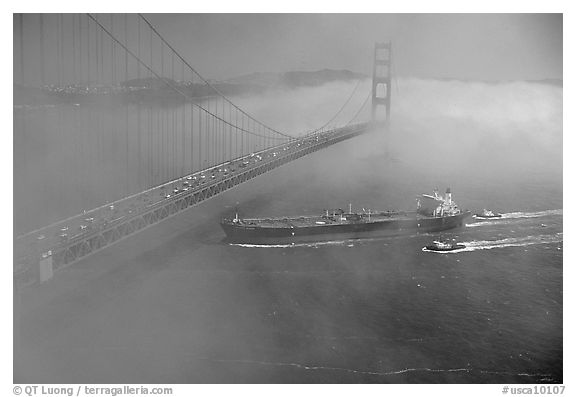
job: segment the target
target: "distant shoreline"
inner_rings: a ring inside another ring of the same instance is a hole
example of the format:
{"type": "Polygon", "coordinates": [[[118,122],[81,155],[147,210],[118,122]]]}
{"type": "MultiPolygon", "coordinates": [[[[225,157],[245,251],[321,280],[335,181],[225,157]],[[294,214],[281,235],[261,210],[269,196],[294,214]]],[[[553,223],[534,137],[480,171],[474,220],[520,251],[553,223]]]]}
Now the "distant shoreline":
{"type": "MultiPolygon", "coordinates": [[[[176,81],[169,78],[160,79],[155,77],[127,80],[114,85],[76,84],[65,85],[27,86],[14,84],[13,103],[15,107],[73,103],[96,103],[106,98],[106,102],[163,104],[168,105],[206,99],[216,95],[216,91],[227,96],[251,94],[257,94],[273,89],[294,89],[306,87],[318,87],[330,83],[355,81],[369,79],[371,76],[346,70],[323,69],[318,71],[294,71],[283,73],[264,73],[260,72],[244,75],[221,81],[208,81],[209,84],[186,81],[176,81]]],[[[415,79],[425,81],[433,81],[487,84],[491,85],[517,83],[523,82],[563,87],[563,79],[515,80],[467,80],[452,78],[401,77],[401,79],[415,79]]]]}

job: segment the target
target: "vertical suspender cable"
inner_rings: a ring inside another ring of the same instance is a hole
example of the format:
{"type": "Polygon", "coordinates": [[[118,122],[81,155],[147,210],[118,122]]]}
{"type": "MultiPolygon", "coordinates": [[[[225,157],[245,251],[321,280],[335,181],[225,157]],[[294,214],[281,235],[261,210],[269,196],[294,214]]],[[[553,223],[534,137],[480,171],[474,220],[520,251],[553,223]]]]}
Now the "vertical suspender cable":
{"type": "MultiPolygon", "coordinates": [[[[63,14],[58,14],[56,34],[57,46],[57,84],[60,89],[62,88],[63,50],[62,51],[63,43],[62,30],[63,18],[63,14]]],[[[60,177],[59,179],[60,191],[61,195],[66,187],[65,184],[67,171],[65,159],[67,158],[64,144],[59,147],[62,154],[58,160],[62,172],[59,173],[60,177]]],[[[57,128],[58,132],[59,142],[66,142],[66,138],[63,129],[63,120],[62,107],[58,106],[56,111],[58,122],[57,128]]]]}
{"type": "MultiPolygon", "coordinates": [[[[126,183],[127,195],[131,194],[131,183],[129,161],[130,150],[129,149],[129,107],[127,101],[126,103],[127,99],[124,95],[125,90],[120,93],[123,97],[123,101],[122,106],[124,107],[125,115],[125,159],[126,183]]],[[[127,18],[127,14],[124,14],[124,39],[125,45],[128,45],[128,33],[127,18]]],[[[125,50],[124,81],[127,85],[128,77],[128,54],[125,50]]],[[[128,87],[125,86],[124,89],[128,87]]]]}
{"type": "Polygon", "coordinates": [[[147,188],[151,188],[153,186],[152,182],[151,173],[152,155],[151,151],[152,145],[152,118],[151,109],[149,104],[145,104],[144,109],[146,113],[146,134],[145,155],[144,159],[145,163],[144,167],[145,169],[145,173],[144,177],[146,186],[147,188]]]}
{"type": "MultiPolygon", "coordinates": [[[[186,110],[187,104],[184,100],[182,108],[182,127],[181,131],[182,137],[182,156],[183,158],[181,168],[181,173],[182,177],[185,173],[186,167],[186,144],[185,140],[186,136],[186,110]]],[[[181,77],[180,82],[184,85],[185,75],[184,65],[182,62],[181,77]]]]}
{"type": "MultiPolygon", "coordinates": [[[[103,202],[104,192],[104,187],[101,185],[103,169],[103,163],[101,157],[101,152],[100,147],[101,143],[100,118],[100,112],[97,108],[95,113],[96,121],[96,141],[94,149],[95,155],[95,159],[97,167],[95,167],[96,173],[95,182],[97,186],[98,198],[99,202],[103,202]]],[[[102,71],[102,66],[101,68],[102,61],[101,32],[95,26],[95,40],[96,76],[95,80],[98,82],[102,81],[101,77],[102,71]]]]}
{"type": "Polygon", "coordinates": [[[86,29],[87,43],[87,82],[89,87],[92,83],[91,78],[91,59],[90,52],[91,54],[90,47],[91,49],[90,40],[90,20],[87,16],[87,25],[86,29]]]}
{"type": "Polygon", "coordinates": [[[79,56],[79,79],[82,84],[82,86],[86,87],[83,71],[84,73],[83,62],[83,53],[82,51],[83,43],[82,43],[84,35],[83,32],[83,17],[82,19],[83,14],[80,14],[78,18],[79,38],[78,50],[79,56]]]}
{"type": "MultiPolygon", "coordinates": [[[[152,105],[149,105],[150,119],[150,129],[149,144],[150,142],[149,152],[150,164],[149,175],[151,183],[150,185],[153,186],[155,185],[154,172],[154,136],[156,135],[154,129],[153,116],[153,112],[152,105]]],[[[150,64],[153,69],[153,50],[152,31],[150,31],[150,64]]],[[[148,87],[149,90],[152,87],[148,87]]]]}
{"type": "MultiPolygon", "coordinates": [[[[213,122],[213,136],[214,158],[214,164],[218,164],[219,158],[218,132],[220,127],[218,118],[212,118],[213,122]]],[[[218,116],[218,99],[216,99],[215,102],[215,110],[214,114],[218,116]]]]}
{"type": "MultiPolygon", "coordinates": [[[[218,149],[219,151],[218,142],[218,136],[219,122],[217,118],[212,118],[211,116],[212,126],[213,126],[212,131],[212,147],[214,156],[213,159],[213,165],[217,165],[219,157],[218,149]]],[[[214,114],[218,114],[218,103],[216,98],[214,105],[215,106],[215,110],[214,114]]]]}
{"type": "MultiPolygon", "coordinates": [[[[215,154],[215,163],[218,164],[220,163],[220,148],[219,139],[220,125],[219,120],[216,119],[215,122],[214,144],[215,154]]],[[[215,104],[215,114],[218,115],[219,108],[218,107],[218,99],[216,99],[215,104]]]]}
{"type": "MultiPolygon", "coordinates": [[[[19,39],[18,46],[19,51],[18,58],[18,63],[15,68],[14,72],[19,74],[19,81],[23,88],[25,84],[24,71],[24,14],[16,14],[14,19],[15,27],[17,30],[16,36],[17,35],[19,39]]],[[[20,128],[15,128],[13,133],[14,145],[14,149],[27,148],[25,125],[25,119],[24,108],[19,108],[15,115],[19,115],[17,119],[15,117],[15,122],[19,122],[18,127],[20,128]],[[17,141],[22,143],[17,145],[17,141]]],[[[14,161],[18,163],[18,170],[20,164],[25,165],[27,162],[26,150],[19,150],[18,155],[14,155],[14,161]]],[[[14,178],[14,187],[18,186],[18,180],[14,178]]],[[[15,164],[16,169],[17,164],[15,164]]]]}
{"type": "Polygon", "coordinates": [[[19,22],[18,25],[20,41],[19,44],[20,48],[19,61],[20,81],[22,85],[25,85],[24,72],[24,15],[22,14],[18,14],[18,18],[19,22]]]}
{"type": "MultiPolygon", "coordinates": [[[[206,112],[206,135],[207,133],[206,142],[206,152],[210,153],[210,157],[208,161],[208,166],[214,165],[214,133],[213,135],[214,125],[212,119],[208,118],[208,114],[206,112]]],[[[208,99],[208,111],[212,113],[212,104],[210,103],[211,99],[208,99]]]]}
{"type": "MultiPolygon", "coordinates": [[[[96,163],[94,156],[94,146],[92,138],[94,134],[91,133],[91,129],[93,125],[92,121],[93,117],[93,112],[89,110],[85,111],[90,122],[87,129],[87,135],[88,157],[89,163],[87,169],[86,178],[87,186],[93,187],[92,179],[91,175],[94,175],[89,170],[97,170],[96,163]]],[[[91,39],[90,30],[91,24],[89,18],[87,18],[86,29],[86,34],[87,42],[86,46],[87,66],[87,76],[86,81],[89,88],[92,86],[91,66],[91,39]]]]}
{"type": "MultiPolygon", "coordinates": [[[[171,136],[172,144],[172,158],[173,174],[172,178],[176,178],[178,173],[177,172],[177,159],[178,161],[177,150],[176,117],[176,111],[175,104],[171,104],[172,122],[172,138],[171,136]]],[[[172,73],[171,77],[174,82],[175,78],[174,59],[174,55],[172,52],[171,65],[171,73],[172,73]]]]}
{"type": "MultiPolygon", "coordinates": [[[[115,61],[116,63],[115,54],[115,46],[113,41],[110,41],[110,52],[111,60],[110,58],[111,68],[111,83],[114,84],[116,79],[115,72],[115,61]]],[[[110,31],[113,36],[114,34],[114,18],[112,12],[110,15],[110,31]]]]}
{"type": "MultiPolygon", "coordinates": [[[[210,133],[211,135],[212,163],[212,165],[216,165],[216,151],[217,147],[215,141],[216,143],[216,135],[217,119],[210,117],[210,121],[211,129],[210,133]]],[[[217,114],[217,102],[216,100],[214,104],[215,108],[214,114],[217,114]]]]}
{"type": "MultiPolygon", "coordinates": [[[[162,158],[160,162],[163,171],[165,167],[164,156],[164,126],[162,122],[161,141],[161,148],[162,158]]],[[[161,41],[160,50],[161,72],[161,76],[164,77],[164,55],[163,44],[161,41]]],[[[162,177],[161,179],[163,183],[165,181],[164,172],[162,172],[162,177]]],[[[162,118],[163,120],[161,121],[164,121],[164,117],[162,118]]]]}
{"type": "MultiPolygon", "coordinates": [[[[215,130],[214,133],[214,140],[215,160],[215,164],[219,164],[220,162],[221,155],[220,153],[221,149],[220,140],[220,129],[221,127],[220,120],[216,119],[214,119],[215,130]]],[[[215,103],[216,110],[215,113],[219,118],[219,98],[216,98],[215,103]]]]}
{"type": "MultiPolygon", "coordinates": [[[[72,162],[70,167],[72,171],[72,179],[74,186],[78,186],[80,180],[79,176],[80,162],[78,144],[79,146],[77,115],[77,111],[76,107],[70,108],[71,113],[71,122],[72,130],[71,134],[72,150],[72,162]]],[[[76,48],[76,14],[70,14],[71,24],[71,53],[70,51],[72,65],[71,82],[72,88],[77,82],[76,48]]],[[[84,203],[80,200],[81,207],[84,207],[84,203]]]]}
{"type": "Polygon", "coordinates": [[[45,58],[44,48],[45,44],[44,35],[44,18],[43,14],[39,14],[39,21],[40,55],[40,70],[41,86],[44,87],[45,85],[45,61],[44,56],[45,58]]]}
{"type": "MultiPolygon", "coordinates": [[[[41,89],[44,89],[45,82],[44,57],[44,19],[43,14],[39,14],[39,52],[40,58],[39,62],[40,72],[40,79],[41,89]]],[[[48,171],[49,171],[48,161],[47,156],[42,156],[43,160],[43,165],[41,167],[46,175],[42,182],[43,195],[46,197],[49,190],[50,179],[51,175],[48,171]]],[[[46,107],[42,107],[42,117],[44,121],[46,119],[47,115],[46,107]]],[[[42,134],[43,139],[50,139],[46,134],[42,134]]]]}
{"type": "MultiPolygon", "coordinates": [[[[227,134],[228,147],[229,153],[227,157],[228,159],[232,159],[234,158],[232,148],[232,143],[233,139],[231,127],[230,126],[226,126],[227,134]]],[[[230,106],[228,106],[228,119],[231,123],[232,119],[232,111],[230,106]]]]}
{"type": "Polygon", "coordinates": [[[155,165],[154,174],[156,178],[154,184],[157,185],[161,182],[163,182],[163,170],[162,153],[163,149],[162,142],[162,136],[161,113],[161,109],[153,109],[156,116],[156,123],[155,121],[156,130],[155,134],[157,143],[156,148],[157,146],[155,161],[155,165]]]}
{"type": "Polygon", "coordinates": [[[72,48],[71,52],[72,62],[72,79],[75,84],[77,81],[76,76],[77,78],[76,56],[76,34],[75,30],[76,22],[76,14],[70,14],[71,16],[72,22],[71,20],[72,30],[71,34],[72,42],[72,48]]]}
{"type": "Polygon", "coordinates": [[[202,158],[203,160],[202,151],[202,115],[200,110],[198,110],[198,151],[199,165],[198,170],[202,170],[203,169],[203,165],[202,158]]]}
{"type": "MultiPolygon", "coordinates": [[[[210,166],[214,164],[214,155],[213,148],[214,150],[213,139],[213,121],[206,112],[207,133],[206,146],[206,150],[209,154],[208,165],[210,166]]],[[[211,99],[209,99],[208,104],[208,111],[212,113],[211,104],[211,99]]]]}
{"type": "MultiPolygon", "coordinates": [[[[136,118],[137,122],[136,129],[137,129],[136,133],[138,150],[137,153],[137,170],[136,175],[138,186],[138,190],[140,191],[144,190],[142,183],[142,151],[141,128],[142,130],[141,121],[141,105],[140,101],[136,101],[136,118]]],[[[141,43],[140,24],[140,20],[141,19],[137,18],[137,53],[139,58],[141,58],[141,43]]],[[[140,77],[140,65],[136,63],[137,84],[140,85],[141,84],[140,77]]]]}
{"type": "MultiPolygon", "coordinates": [[[[191,140],[190,144],[191,164],[191,172],[195,172],[194,161],[194,140],[195,136],[194,111],[194,107],[193,103],[190,103],[190,132],[191,140]]],[[[192,84],[191,81],[190,84],[192,84]]]]}

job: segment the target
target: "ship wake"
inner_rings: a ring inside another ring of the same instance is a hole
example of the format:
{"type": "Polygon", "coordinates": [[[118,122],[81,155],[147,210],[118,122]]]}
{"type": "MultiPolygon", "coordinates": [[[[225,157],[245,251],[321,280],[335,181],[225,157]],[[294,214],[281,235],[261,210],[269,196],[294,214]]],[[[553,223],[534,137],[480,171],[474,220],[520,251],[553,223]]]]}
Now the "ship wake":
{"type": "Polygon", "coordinates": [[[314,248],[324,246],[343,246],[347,244],[351,243],[352,240],[336,240],[332,241],[313,242],[303,243],[299,243],[277,244],[253,244],[233,243],[229,245],[247,248],[302,248],[300,247],[314,248]]]}
{"type": "Polygon", "coordinates": [[[548,210],[532,212],[515,212],[503,213],[500,218],[487,219],[483,218],[478,218],[476,219],[482,219],[482,221],[464,225],[468,228],[471,228],[492,225],[501,225],[514,223],[516,219],[517,220],[538,218],[556,216],[563,216],[563,209],[554,209],[552,210],[548,210]]]}
{"type": "Polygon", "coordinates": [[[548,216],[563,215],[563,209],[554,209],[552,210],[548,210],[532,212],[518,212],[502,213],[502,219],[528,218],[536,218],[548,216]]]}
{"type": "Polygon", "coordinates": [[[387,241],[391,241],[398,239],[415,238],[425,236],[434,236],[430,233],[417,233],[412,235],[396,236],[371,237],[348,239],[311,242],[290,243],[284,244],[258,244],[236,243],[229,243],[229,245],[234,246],[248,248],[317,248],[327,246],[340,246],[353,247],[357,245],[374,242],[387,241]]]}
{"type": "Polygon", "coordinates": [[[514,247],[520,247],[539,244],[550,244],[561,243],[563,240],[563,233],[560,232],[555,234],[508,238],[497,240],[482,240],[463,242],[461,244],[465,245],[465,248],[458,249],[450,251],[434,251],[423,248],[422,251],[427,252],[440,253],[444,254],[453,253],[470,252],[480,250],[487,250],[499,248],[514,247]]]}

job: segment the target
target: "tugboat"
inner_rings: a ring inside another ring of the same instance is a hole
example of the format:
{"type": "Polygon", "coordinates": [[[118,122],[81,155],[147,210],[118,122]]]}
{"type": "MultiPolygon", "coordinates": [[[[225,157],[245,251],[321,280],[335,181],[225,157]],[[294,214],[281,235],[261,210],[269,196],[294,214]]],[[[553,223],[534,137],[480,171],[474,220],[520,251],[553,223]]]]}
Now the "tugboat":
{"type": "Polygon", "coordinates": [[[485,209],[484,208],[481,214],[475,214],[472,216],[476,219],[488,219],[501,218],[503,214],[495,213],[493,211],[485,209]]]}
{"type": "Polygon", "coordinates": [[[439,241],[433,241],[432,244],[426,246],[423,250],[429,251],[444,252],[452,251],[465,248],[467,247],[463,244],[454,243],[439,241]]]}
{"type": "Polygon", "coordinates": [[[227,237],[227,241],[237,243],[271,244],[329,240],[334,238],[343,239],[355,239],[369,236],[374,237],[442,231],[462,226],[466,218],[471,215],[470,211],[460,209],[452,199],[451,190],[447,189],[445,196],[441,196],[436,189],[433,195],[423,195],[417,199],[417,211],[375,211],[371,210],[360,213],[352,212],[351,204],[348,213],[341,209],[335,210],[325,210],[324,214],[312,216],[304,216],[273,218],[252,218],[242,219],[238,217],[222,220],[221,225],[227,237]]]}

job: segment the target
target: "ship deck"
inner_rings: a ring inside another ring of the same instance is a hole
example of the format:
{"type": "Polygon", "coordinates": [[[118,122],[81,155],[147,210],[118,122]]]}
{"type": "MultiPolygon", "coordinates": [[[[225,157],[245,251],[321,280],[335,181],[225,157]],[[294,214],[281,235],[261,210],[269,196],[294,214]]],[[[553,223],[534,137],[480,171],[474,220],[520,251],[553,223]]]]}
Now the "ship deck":
{"type": "MultiPolygon", "coordinates": [[[[250,226],[262,228],[296,228],[342,224],[340,225],[364,223],[375,223],[389,221],[415,219],[418,214],[414,211],[410,212],[402,211],[399,212],[385,211],[368,214],[368,213],[355,214],[345,213],[341,216],[338,214],[308,216],[274,218],[252,218],[240,219],[237,224],[240,226],[250,226]]],[[[232,222],[230,219],[226,222],[232,222]]]]}

